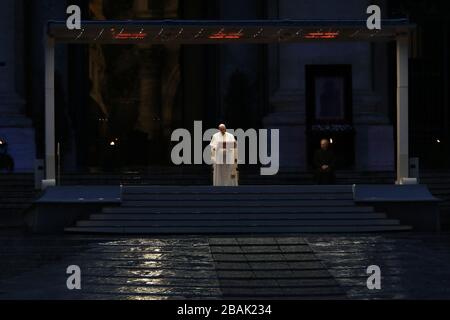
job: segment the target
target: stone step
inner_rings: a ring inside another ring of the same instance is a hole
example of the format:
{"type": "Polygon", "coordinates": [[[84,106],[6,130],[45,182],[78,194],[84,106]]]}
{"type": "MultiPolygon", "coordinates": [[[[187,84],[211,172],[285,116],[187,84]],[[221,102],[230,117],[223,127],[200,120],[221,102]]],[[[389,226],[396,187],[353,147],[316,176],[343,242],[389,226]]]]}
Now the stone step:
{"type": "Polygon", "coordinates": [[[195,185],[204,186],[211,185],[211,181],[199,181],[198,179],[194,180],[188,180],[185,179],[177,181],[172,180],[158,181],[148,181],[130,182],[120,180],[114,181],[109,181],[111,180],[105,181],[101,180],[89,181],[74,181],[73,183],[67,182],[62,182],[61,185],[66,186],[71,186],[86,185],[90,186],[95,185],[93,186],[100,185],[131,185],[135,186],[142,185],[150,185],[169,186],[175,184],[181,186],[190,186],[195,185]]]}
{"type": "Polygon", "coordinates": [[[145,221],[164,220],[238,220],[240,221],[245,220],[308,220],[313,219],[320,220],[324,219],[328,220],[339,219],[349,220],[376,219],[385,219],[386,215],[383,213],[324,213],[321,212],[317,213],[290,213],[278,214],[269,213],[265,214],[257,213],[188,213],[181,214],[179,213],[159,214],[133,214],[129,213],[123,214],[94,214],[90,216],[90,220],[131,220],[145,221]]]}
{"type": "Polygon", "coordinates": [[[12,175],[6,174],[2,174],[0,171],[0,183],[3,183],[11,181],[19,181],[28,182],[26,183],[33,182],[34,184],[34,175],[22,175],[10,174],[12,175]]]}
{"type": "MultiPolygon", "coordinates": [[[[61,180],[64,185],[86,184],[90,185],[95,184],[104,184],[145,185],[211,185],[211,169],[203,167],[191,167],[187,168],[169,167],[162,167],[160,168],[151,168],[142,172],[126,174],[66,174],[62,176],[61,180]]],[[[281,171],[275,176],[260,176],[259,168],[248,169],[242,166],[241,171],[241,185],[279,184],[281,185],[290,184],[294,185],[314,183],[314,176],[312,172],[281,171]]],[[[337,174],[337,181],[341,184],[366,183],[392,183],[395,179],[395,174],[392,172],[365,172],[339,171],[337,174]]]]}
{"type": "Polygon", "coordinates": [[[0,190],[2,189],[6,190],[12,187],[17,187],[27,189],[34,189],[34,182],[32,183],[28,183],[20,181],[8,181],[10,182],[5,182],[0,184],[0,190]]]}
{"type": "Polygon", "coordinates": [[[312,207],[310,206],[325,207],[351,206],[355,203],[351,200],[286,200],[282,201],[278,200],[272,200],[259,201],[244,200],[236,201],[228,201],[220,200],[214,201],[206,200],[200,200],[196,201],[190,200],[168,201],[129,201],[122,203],[122,208],[137,207],[153,208],[158,207],[170,207],[174,208],[181,207],[208,207],[219,208],[224,207],[228,208],[245,207],[275,207],[279,208],[284,207],[312,207]]]}
{"type": "Polygon", "coordinates": [[[335,220],[328,220],[324,219],[316,220],[277,220],[210,220],[206,221],[178,220],[138,221],[130,220],[98,221],[92,220],[78,221],[76,225],[78,227],[194,227],[198,228],[209,227],[221,227],[225,228],[232,227],[272,227],[315,226],[388,226],[399,225],[399,220],[379,219],[357,220],[349,220],[345,219],[335,220]]]}
{"type": "Polygon", "coordinates": [[[263,185],[259,186],[242,186],[238,188],[214,188],[210,186],[123,186],[122,191],[122,202],[120,207],[103,208],[102,213],[92,214],[89,219],[77,222],[75,227],[66,229],[68,232],[141,234],[221,234],[225,233],[246,234],[260,233],[267,234],[342,232],[369,232],[410,230],[410,228],[401,226],[398,220],[388,219],[384,213],[378,213],[370,206],[360,207],[355,204],[351,185],[333,186],[284,186],[263,185]]]}
{"type": "Polygon", "coordinates": [[[31,199],[35,197],[36,193],[35,191],[30,191],[18,190],[16,191],[12,190],[11,190],[3,192],[4,191],[0,191],[0,199],[31,199]]]}
{"type": "Polygon", "coordinates": [[[122,191],[124,195],[131,194],[190,194],[194,193],[213,194],[235,194],[239,195],[246,194],[281,194],[286,193],[290,194],[295,193],[301,193],[312,194],[316,193],[320,194],[329,193],[339,193],[352,194],[352,185],[319,186],[315,185],[303,186],[286,186],[262,185],[260,186],[221,187],[201,186],[190,186],[181,188],[178,186],[127,186],[123,187],[122,191]]]}
{"type": "Polygon", "coordinates": [[[204,200],[215,201],[232,201],[255,200],[261,201],[276,200],[325,200],[323,201],[332,200],[349,200],[353,201],[353,196],[351,193],[333,194],[326,193],[324,194],[122,194],[122,202],[154,201],[190,201],[200,201],[204,200]]]}
{"type": "Polygon", "coordinates": [[[24,225],[24,221],[22,213],[30,207],[35,197],[34,182],[34,174],[6,174],[0,173],[0,225],[7,227],[15,227],[24,225]]]}
{"type": "Polygon", "coordinates": [[[427,185],[430,191],[438,193],[443,193],[448,194],[450,191],[450,186],[441,186],[431,185],[427,185]]]}
{"type": "Polygon", "coordinates": [[[28,197],[16,198],[4,198],[0,197],[0,203],[3,204],[23,204],[24,202],[29,203],[33,201],[33,198],[28,197]]]}
{"type": "Polygon", "coordinates": [[[152,207],[148,208],[130,207],[126,208],[122,207],[106,207],[102,209],[102,213],[107,214],[150,214],[154,213],[177,214],[203,213],[204,214],[228,214],[232,213],[249,214],[257,214],[268,213],[272,214],[303,213],[374,213],[374,207],[345,206],[339,207],[311,207],[305,206],[303,207],[285,207],[281,208],[263,207],[250,207],[246,208],[240,207],[231,208],[207,208],[197,207],[193,209],[188,207],[168,208],[163,207],[159,208],[152,207]]]}
{"type": "Polygon", "coordinates": [[[18,203],[2,203],[4,202],[0,203],[0,210],[7,209],[16,209],[14,208],[21,209],[25,209],[29,207],[30,207],[31,203],[22,202],[18,203]]]}
{"type": "MultiPolygon", "coordinates": [[[[180,176],[180,177],[169,175],[163,175],[160,177],[154,176],[150,178],[128,179],[113,178],[109,179],[96,178],[86,179],[62,180],[60,181],[65,184],[67,183],[72,184],[76,183],[81,184],[93,182],[104,181],[106,182],[111,181],[115,183],[120,182],[124,182],[129,184],[131,183],[135,183],[139,185],[143,184],[150,182],[156,182],[160,181],[166,183],[164,182],[168,182],[172,185],[177,185],[177,183],[185,181],[194,182],[198,181],[199,182],[210,182],[210,177],[186,176],[180,176]]],[[[147,185],[152,185],[151,183],[147,185]]]]}
{"type": "MultiPolygon", "coordinates": [[[[136,181],[118,180],[85,180],[63,181],[62,180],[61,185],[69,186],[80,185],[113,185],[136,186],[154,185],[159,186],[170,186],[174,185],[181,186],[209,186],[213,183],[211,179],[187,178],[178,179],[166,178],[168,177],[158,180],[154,179],[154,180],[149,179],[136,181]]],[[[315,184],[314,180],[280,178],[264,179],[249,179],[241,178],[239,184],[242,186],[254,186],[271,184],[272,185],[303,185],[307,186],[315,184]]],[[[360,184],[393,184],[395,179],[383,180],[372,180],[364,179],[366,180],[353,179],[343,180],[337,179],[337,185],[360,184]]]]}
{"type": "Polygon", "coordinates": [[[431,190],[449,190],[450,188],[450,184],[444,183],[423,183],[426,184],[429,188],[431,190]]]}
{"type": "Polygon", "coordinates": [[[320,234],[327,233],[356,233],[379,232],[387,232],[410,231],[412,227],[399,225],[387,226],[350,226],[294,226],[272,227],[268,226],[224,227],[204,227],[200,228],[196,227],[111,227],[76,227],[66,228],[66,232],[81,233],[104,234],[127,234],[131,235],[136,234],[165,234],[169,235],[178,234],[187,234],[191,235],[204,234],[297,234],[301,234],[316,233],[320,234]]]}
{"type": "Polygon", "coordinates": [[[437,194],[449,194],[450,192],[450,186],[441,186],[441,187],[433,185],[428,185],[430,191],[437,194]]]}

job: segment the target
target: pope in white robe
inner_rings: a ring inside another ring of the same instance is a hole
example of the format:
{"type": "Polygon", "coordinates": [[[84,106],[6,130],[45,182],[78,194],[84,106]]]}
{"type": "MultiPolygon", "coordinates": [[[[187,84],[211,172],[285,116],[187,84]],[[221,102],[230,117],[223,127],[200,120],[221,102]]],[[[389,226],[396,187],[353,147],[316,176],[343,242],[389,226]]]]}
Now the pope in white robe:
{"type": "Polygon", "coordinates": [[[213,136],[210,144],[211,150],[211,158],[213,166],[213,186],[238,186],[238,147],[237,142],[234,136],[226,131],[226,126],[222,124],[219,127],[219,132],[213,136]]]}

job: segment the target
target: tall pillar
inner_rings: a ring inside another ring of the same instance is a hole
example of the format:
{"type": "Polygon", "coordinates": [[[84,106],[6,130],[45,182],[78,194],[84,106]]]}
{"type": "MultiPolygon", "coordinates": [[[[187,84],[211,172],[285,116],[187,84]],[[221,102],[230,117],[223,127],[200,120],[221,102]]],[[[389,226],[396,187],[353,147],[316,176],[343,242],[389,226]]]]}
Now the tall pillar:
{"type": "Polygon", "coordinates": [[[397,182],[398,184],[402,183],[402,178],[409,178],[409,128],[408,119],[409,115],[408,108],[408,79],[409,73],[408,69],[409,61],[409,41],[408,37],[402,37],[397,39],[397,182]]]}
{"type": "Polygon", "coordinates": [[[55,84],[54,80],[55,66],[55,41],[47,36],[45,43],[45,174],[46,186],[50,186],[56,184],[55,137],[55,90],[54,86],[55,84]]]}
{"type": "Polygon", "coordinates": [[[161,68],[160,64],[161,56],[161,51],[159,47],[148,45],[139,45],[140,67],[140,96],[139,111],[135,129],[146,134],[149,140],[154,140],[158,138],[160,122],[160,112],[159,108],[161,91],[160,86],[160,78],[161,68]]]}
{"type": "Polygon", "coordinates": [[[24,25],[22,10],[23,0],[4,0],[2,3],[2,9],[0,13],[0,28],[2,31],[0,37],[0,139],[7,142],[9,147],[9,153],[15,161],[15,171],[25,172],[32,171],[34,167],[35,151],[34,131],[31,120],[26,117],[24,113],[25,101],[24,96],[25,92],[24,81],[23,49],[24,25]]]}
{"type": "Polygon", "coordinates": [[[16,7],[15,0],[5,0],[2,4],[2,10],[0,22],[0,27],[2,31],[0,34],[0,40],[2,44],[0,47],[0,95],[1,99],[0,103],[2,115],[14,115],[21,112],[24,105],[24,101],[19,95],[17,91],[18,67],[20,57],[17,53],[16,32],[19,30],[16,30],[16,7]]]}
{"type": "MultiPolygon", "coordinates": [[[[140,67],[140,102],[137,122],[134,129],[147,134],[148,140],[156,141],[158,137],[160,124],[160,106],[161,92],[160,81],[161,59],[161,48],[157,46],[146,44],[138,45],[141,64],[140,67]]],[[[135,18],[139,20],[152,19],[157,19],[162,17],[162,2],[158,1],[140,0],[134,0],[134,12],[135,18]]]]}
{"type": "MultiPolygon", "coordinates": [[[[162,92],[161,99],[161,110],[162,134],[164,141],[170,141],[176,101],[176,95],[180,85],[181,80],[180,55],[181,46],[178,44],[168,44],[164,46],[164,64],[161,71],[161,88],[162,92]]],[[[175,19],[179,18],[178,13],[178,0],[166,0],[164,3],[164,19],[175,19]]],[[[171,152],[167,149],[167,155],[171,152]]]]}

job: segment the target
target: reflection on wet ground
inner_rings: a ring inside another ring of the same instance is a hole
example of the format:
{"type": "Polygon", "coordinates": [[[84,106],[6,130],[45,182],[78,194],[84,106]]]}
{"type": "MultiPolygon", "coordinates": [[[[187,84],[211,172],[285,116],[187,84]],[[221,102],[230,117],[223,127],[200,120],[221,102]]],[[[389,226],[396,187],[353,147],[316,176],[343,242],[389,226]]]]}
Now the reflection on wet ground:
{"type": "Polygon", "coordinates": [[[0,299],[216,299],[231,298],[244,299],[251,298],[266,299],[402,299],[406,298],[443,299],[450,298],[450,234],[423,234],[411,233],[367,235],[340,235],[264,237],[162,237],[66,236],[44,236],[0,233],[0,299]],[[66,288],[66,270],[69,265],[77,265],[81,268],[82,290],[71,291],[66,288]],[[368,291],[366,268],[370,265],[379,265],[382,273],[382,290],[368,291]]]}
{"type": "Polygon", "coordinates": [[[345,291],[350,299],[450,299],[450,234],[397,234],[396,235],[348,236],[333,237],[333,236],[308,237],[307,241],[318,257],[327,265],[328,269],[345,291]],[[367,277],[366,270],[369,265],[376,265],[381,268],[382,282],[382,290],[368,291],[366,285],[367,277]]]}

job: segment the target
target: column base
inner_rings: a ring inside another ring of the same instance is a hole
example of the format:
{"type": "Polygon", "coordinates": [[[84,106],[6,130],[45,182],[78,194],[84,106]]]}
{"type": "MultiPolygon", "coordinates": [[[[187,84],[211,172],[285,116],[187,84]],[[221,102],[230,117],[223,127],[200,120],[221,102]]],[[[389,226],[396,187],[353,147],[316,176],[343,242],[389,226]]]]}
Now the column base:
{"type": "Polygon", "coordinates": [[[50,180],[42,180],[41,185],[41,190],[45,190],[50,187],[55,187],[56,185],[56,180],[52,179],[48,179],[50,180]]]}

